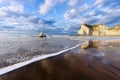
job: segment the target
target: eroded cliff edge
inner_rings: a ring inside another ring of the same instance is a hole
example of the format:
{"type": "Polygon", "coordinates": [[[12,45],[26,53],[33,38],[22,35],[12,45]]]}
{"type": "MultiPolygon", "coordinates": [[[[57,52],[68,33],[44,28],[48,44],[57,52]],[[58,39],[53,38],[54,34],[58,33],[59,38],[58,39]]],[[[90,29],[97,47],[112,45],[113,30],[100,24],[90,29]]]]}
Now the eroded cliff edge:
{"type": "Polygon", "coordinates": [[[120,36],[120,26],[116,26],[111,28],[103,24],[92,25],[84,24],[83,24],[82,23],[81,28],[82,29],[78,30],[78,35],[85,36],[120,36]]]}

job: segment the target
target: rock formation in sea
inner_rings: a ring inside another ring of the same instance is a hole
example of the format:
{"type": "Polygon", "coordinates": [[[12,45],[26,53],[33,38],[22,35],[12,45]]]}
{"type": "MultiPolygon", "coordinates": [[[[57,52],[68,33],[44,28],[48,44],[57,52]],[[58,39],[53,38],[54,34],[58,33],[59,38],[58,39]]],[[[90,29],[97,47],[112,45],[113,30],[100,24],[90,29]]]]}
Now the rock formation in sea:
{"type": "Polygon", "coordinates": [[[38,35],[39,38],[42,38],[47,36],[43,33],[41,31],[38,35]]]}
{"type": "Polygon", "coordinates": [[[82,28],[78,31],[78,35],[85,36],[116,36],[120,35],[120,26],[116,26],[111,28],[103,24],[91,25],[86,24],[82,24],[81,27],[82,28]]]}

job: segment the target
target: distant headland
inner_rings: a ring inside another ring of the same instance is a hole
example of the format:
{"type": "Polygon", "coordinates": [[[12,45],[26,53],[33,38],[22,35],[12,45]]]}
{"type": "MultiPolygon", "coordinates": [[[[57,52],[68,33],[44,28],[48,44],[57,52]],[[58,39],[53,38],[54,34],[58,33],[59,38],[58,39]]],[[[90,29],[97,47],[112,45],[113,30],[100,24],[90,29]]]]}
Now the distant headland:
{"type": "Polygon", "coordinates": [[[77,34],[83,36],[120,36],[120,25],[118,26],[116,26],[111,28],[103,24],[91,25],[86,24],[82,24],[81,27],[81,28],[82,29],[78,30],[77,34]]]}

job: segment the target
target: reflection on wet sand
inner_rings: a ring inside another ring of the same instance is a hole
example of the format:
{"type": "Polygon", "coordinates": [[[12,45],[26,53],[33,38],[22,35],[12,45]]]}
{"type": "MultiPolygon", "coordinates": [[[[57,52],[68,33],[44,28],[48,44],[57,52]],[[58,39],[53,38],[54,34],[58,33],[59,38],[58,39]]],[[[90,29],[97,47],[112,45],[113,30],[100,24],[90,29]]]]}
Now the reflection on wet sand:
{"type": "Polygon", "coordinates": [[[88,49],[83,49],[79,48],[72,50],[60,55],[39,61],[26,66],[16,70],[8,73],[4,75],[0,76],[0,80],[119,80],[120,78],[120,51],[119,53],[120,45],[120,41],[114,41],[116,42],[108,41],[110,42],[100,41],[89,41],[87,42],[91,44],[87,44],[91,46],[95,46],[94,48],[92,47],[86,48],[88,49]],[[110,47],[111,46],[113,47],[110,47]]]}
{"type": "Polygon", "coordinates": [[[79,47],[83,49],[92,48],[90,47],[94,48],[98,48],[98,45],[95,43],[99,43],[96,41],[86,41],[86,43],[80,46],[82,47],[79,47]]]}

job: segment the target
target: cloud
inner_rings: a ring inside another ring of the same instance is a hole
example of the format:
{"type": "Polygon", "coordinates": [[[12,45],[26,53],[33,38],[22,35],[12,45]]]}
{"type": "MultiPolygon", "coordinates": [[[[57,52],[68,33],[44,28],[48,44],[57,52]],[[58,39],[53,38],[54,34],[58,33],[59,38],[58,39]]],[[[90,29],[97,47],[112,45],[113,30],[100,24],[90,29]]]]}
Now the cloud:
{"type": "Polygon", "coordinates": [[[0,8],[0,14],[1,12],[0,16],[3,17],[7,17],[13,15],[14,15],[17,14],[15,15],[20,14],[24,14],[25,12],[24,13],[24,8],[23,4],[19,3],[14,0],[12,0],[10,3],[1,7],[0,8]]]}
{"type": "Polygon", "coordinates": [[[30,16],[27,18],[27,22],[28,21],[31,23],[37,24],[39,22],[40,18],[36,16],[30,16]]]}
{"type": "Polygon", "coordinates": [[[45,0],[45,3],[40,6],[40,8],[39,13],[44,15],[48,13],[55,4],[52,4],[52,0],[45,0]]]}
{"type": "Polygon", "coordinates": [[[82,15],[85,11],[86,11],[91,7],[86,3],[84,3],[84,0],[69,0],[67,3],[67,4],[69,8],[63,15],[64,18],[69,19],[73,18],[77,18],[82,15]]]}
{"type": "Polygon", "coordinates": [[[77,5],[79,1],[80,0],[69,0],[69,2],[67,4],[72,7],[77,5]]]}
{"type": "Polygon", "coordinates": [[[64,16],[64,18],[68,19],[72,18],[76,18],[80,16],[82,12],[86,11],[89,7],[87,4],[83,4],[82,6],[79,6],[71,8],[71,9],[66,12],[65,12],[63,16],[64,16]]]}
{"type": "Polygon", "coordinates": [[[22,4],[15,2],[10,2],[12,3],[8,6],[8,10],[11,12],[16,13],[23,13],[24,11],[24,6],[22,4]]]}
{"type": "Polygon", "coordinates": [[[26,0],[28,1],[20,0],[10,0],[12,1],[6,0],[0,0],[0,29],[3,30],[8,30],[33,31],[46,31],[47,33],[48,29],[50,33],[72,33],[77,31],[82,23],[95,24],[103,23],[109,25],[114,25],[119,24],[120,18],[119,12],[120,14],[120,1],[118,0],[41,0],[26,0]],[[57,14],[54,16],[54,12],[50,12],[56,9],[57,14]],[[53,16],[53,19],[49,17],[53,16]],[[45,1],[42,3],[40,2],[45,1]],[[49,12],[51,14],[48,14],[49,12]],[[47,13],[48,15],[46,16],[47,13]],[[38,12],[39,10],[39,14],[38,12]],[[32,13],[33,12],[35,13],[32,13]],[[57,13],[58,12],[60,13],[57,13]]]}
{"type": "MultiPolygon", "coordinates": [[[[53,31],[58,28],[56,27],[54,27],[54,23],[56,23],[56,20],[52,19],[47,19],[41,18],[38,16],[34,15],[30,15],[25,12],[25,8],[24,6],[25,4],[20,2],[16,0],[13,0],[4,5],[2,3],[2,6],[0,6],[0,14],[1,12],[0,17],[1,17],[0,20],[0,26],[1,24],[0,30],[9,31],[34,31],[36,32],[40,30],[42,31],[42,30],[44,31],[49,29],[49,30],[53,31]]],[[[50,5],[50,6],[53,5],[53,7],[57,4],[58,4],[64,1],[65,0],[55,0],[57,1],[51,0],[45,0],[48,1],[52,1],[50,5]]],[[[52,8],[51,6],[50,9],[52,8]]],[[[49,7],[48,5],[47,7],[49,7]]]]}
{"type": "Polygon", "coordinates": [[[6,0],[0,0],[0,3],[2,3],[6,0]]]}
{"type": "Polygon", "coordinates": [[[43,15],[46,15],[53,7],[59,3],[63,2],[65,0],[45,0],[45,2],[41,5],[40,5],[39,9],[39,13],[43,15]]]}
{"type": "Polygon", "coordinates": [[[96,6],[104,3],[106,0],[96,0],[94,4],[92,5],[96,6]]]}
{"type": "MultiPolygon", "coordinates": [[[[94,5],[91,5],[86,2],[88,1],[85,1],[79,0],[79,4],[78,5],[78,0],[69,0],[69,2],[67,3],[69,7],[69,10],[67,11],[63,14],[64,18],[71,19],[78,19],[80,24],[84,23],[93,24],[101,24],[101,23],[109,25],[119,24],[120,19],[119,19],[120,17],[118,13],[120,13],[120,9],[119,11],[120,5],[119,6],[120,2],[120,1],[114,0],[96,0],[92,3],[90,3],[94,5]]],[[[92,0],[91,1],[91,2],[93,1],[92,0]]]]}
{"type": "Polygon", "coordinates": [[[70,11],[66,12],[63,16],[67,19],[75,17],[77,14],[77,13],[76,9],[71,9],[70,11]]]}
{"type": "Polygon", "coordinates": [[[114,8],[108,11],[110,12],[106,13],[107,14],[103,16],[99,22],[108,24],[109,25],[113,25],[114,23],[117,24],[115,23],[119,24],[120,18],[119,20],[120,16],[118,13],[120,13],[120,7],[116,8],[114,8]]]}
{"type": "Polygon", "coordinates": [[[4,15],[4,17],[8,15],[7,12],[8,9],[5,7],[1,7],[0,10],[0,16],[3,17],[4,15]]]}
{"type": "Polygon", "coordinates": [[[82,12],[87,10],[87,8],[88,10],[90,6],[89,6],[86,4],[85,4],[77,9],[79,9],[79,12],[82,12]]]}
{"type": "Polygon", "coordinates": [[[25,17],[27,16],[20,16],[16,18],[18,19],[13,18],[15,17],[7,19],[6,22],[10,22],[8,24],[12,26],[16,26],[15,27],[14,29],[23,31],[26,30],[30,31],[31,30],[36,32],[37,31],[47,29],[54,29],[53,25],[55,22],[55,20],[43,19],[44,18],[41,19],[40,17],[36,16],[30,16],[32,15],[25,17]]]}
{"type": "MultiPolygon", "coordinates": [[[[26,26],[26,24],[29,25],[31,24],[29,22],[22,19],[21,16],[26,17],[24,16],[28,17],[30,15],[26,14],[24,7],[24,5],[21,1],[17,0],[10,0],[12,1],[4,0],[0,0],[3,2],[1,3],[0,4],[1,4],[0,9],[0,15],[1,19],[0,17],[0,22],[2,26],[1,28],[3,28],[0,30],[18,30],[21,28],[19,27],[27,28],[23,26],[26,26]]],[[[28,28],[29,30],[29,27],[28,28]]]]}

